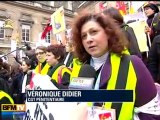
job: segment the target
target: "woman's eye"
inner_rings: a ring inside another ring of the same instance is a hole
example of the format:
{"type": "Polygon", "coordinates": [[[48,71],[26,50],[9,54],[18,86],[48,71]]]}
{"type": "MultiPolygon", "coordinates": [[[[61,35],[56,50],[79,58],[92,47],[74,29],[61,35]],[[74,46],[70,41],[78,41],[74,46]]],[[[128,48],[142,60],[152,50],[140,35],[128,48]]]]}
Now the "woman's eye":
{"type": "Polygon", "coordinates": [[[86,35],[82,35],[81,38],[83,41],[86,37],[86,35]]]}
{"type": "Polygon", "coordinates": [[[94,34],[98,33],[97,32],[96,30],[93,30],[89,33],[94,34]]]}

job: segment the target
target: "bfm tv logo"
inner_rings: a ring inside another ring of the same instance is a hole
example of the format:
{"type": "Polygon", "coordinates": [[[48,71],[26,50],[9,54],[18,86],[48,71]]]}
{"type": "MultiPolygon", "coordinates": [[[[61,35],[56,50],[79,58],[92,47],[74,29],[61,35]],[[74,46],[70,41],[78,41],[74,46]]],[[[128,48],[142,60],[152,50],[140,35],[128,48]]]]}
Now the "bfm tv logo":
{"type": "Polygon", "coordinates": [[[2,104],[1,107],[2,112],[3,111],[7,111],[5,112],[10,111],[12,111],[23,112],[21,111],[25,112],[26,110],[26,105],[24,104],[2,104]]]}

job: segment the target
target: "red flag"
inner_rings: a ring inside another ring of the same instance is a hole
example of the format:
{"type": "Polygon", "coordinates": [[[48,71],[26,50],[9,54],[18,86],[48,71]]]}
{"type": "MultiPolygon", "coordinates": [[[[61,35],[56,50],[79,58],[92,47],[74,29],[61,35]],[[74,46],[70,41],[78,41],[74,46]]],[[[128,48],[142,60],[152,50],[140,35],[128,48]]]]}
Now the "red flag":
{"type": "Polygon", "coordinates": [[[33,77],[36,75],[32,72],[32,75],[31,80],[29,84],[31,89],[34,87],[33,77]]]}
{"type": "Polygon", "coordinates": [[[111,117],[111,113],[101,113],[103,114],[99,114],[99,119],[102,120],[111,120],[112,116],[111,117]]]}
{"type": "Polygon", "coordinates": [[[118,10],[119,10],[122,15],[126,15],[126,6],[124,2],[125,1],[116,1],[116,6],[118,10]]]}
{"type": "Polygon", "coordinates": [[[103,11],[105,7],[104,6],[102,2],[99,3],[100,11],[103,11]]]}
{"type": "Polygon", "coordinates": [[[49,20],[49,22],[46,26],[43,32],[42,31],[41,39],[44,39],[46,37],[47,33],[51,31],[52,29],[51,20],[49,20]]]}

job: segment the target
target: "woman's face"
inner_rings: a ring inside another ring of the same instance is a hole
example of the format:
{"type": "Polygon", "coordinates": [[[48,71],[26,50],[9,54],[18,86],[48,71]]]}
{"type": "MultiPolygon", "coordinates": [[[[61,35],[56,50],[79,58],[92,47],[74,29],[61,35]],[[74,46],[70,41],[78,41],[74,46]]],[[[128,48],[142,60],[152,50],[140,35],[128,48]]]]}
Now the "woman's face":
{"type": "Polygon", "coordinates": [[[154,9],[153,11],[150,7],[146,7],[144,10],[147,17],[153,14],[154,13],[154,9]]]}
{"type": "Polygon", "coordinates": [[[46,54],[43,50],[39,49],[36,49],[36,53],[35,53],[37,58],[40,63],[43,63],[46,59],[46,54]]]}
{"type": "Polygon", "coordinates": [[[22,61],[22,63],[21,67],[23,72],[28,72],[26,71],[30,70],[30,66],[27,65],[25,61],[22,61]]]}
{"type": "Polygon", "coordinates": [[[53,66],[59,63],[57,59],[55,57],[52,52],[47,52],[46,55],[46,59],[47,63],[51,66],[53,66]]]}
{"type": "Polygon", "coordinates": [[[81,31],[81,35],[82,43],[86,51],[93,57],[99,57],[105,54],[108,50],[108,37],[106,33],[105,32],[105,31],[97,22],[93,21],[89,21],[85,23],[82,27],[81,31]]]}

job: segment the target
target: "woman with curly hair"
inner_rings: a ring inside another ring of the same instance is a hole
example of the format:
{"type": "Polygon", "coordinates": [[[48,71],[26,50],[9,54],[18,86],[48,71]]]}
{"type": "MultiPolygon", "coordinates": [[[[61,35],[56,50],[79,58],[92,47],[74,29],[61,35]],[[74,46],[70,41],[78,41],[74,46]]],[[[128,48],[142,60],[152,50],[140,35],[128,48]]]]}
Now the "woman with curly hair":
{"type": "Polygon", "coordinates": [[[148,70],[140,58],[134,55],[128,55],[124,52],[126,48],[128,43],[124,34],[120,28],[114,21],[111,17],[107,15],[103,16],[100,14],[92,14],[85,11],[79,14],[73,23],[72,32],[73,30],[73,37],[72,37],[75,48],[76,57],[84,64],[88,64],[94,67],[97,73],[95,85],[95,89],[99,89],[114,90],[118,89],[133,90],[133,102],[124,102],[118,103],[112,102],[98,103],[90,104],[88,105],[100,106],[104,105],[105,109],[116,109],[116,119],[119,120],[144,119],[142,120],[159,120],[160,116],[160,105],[158,99],[158,94],[153,80],[148,70]]]}

